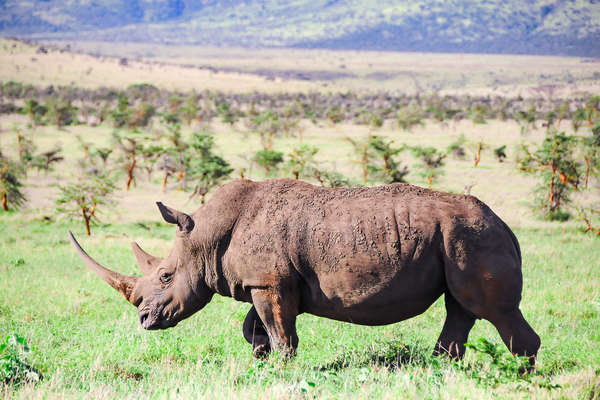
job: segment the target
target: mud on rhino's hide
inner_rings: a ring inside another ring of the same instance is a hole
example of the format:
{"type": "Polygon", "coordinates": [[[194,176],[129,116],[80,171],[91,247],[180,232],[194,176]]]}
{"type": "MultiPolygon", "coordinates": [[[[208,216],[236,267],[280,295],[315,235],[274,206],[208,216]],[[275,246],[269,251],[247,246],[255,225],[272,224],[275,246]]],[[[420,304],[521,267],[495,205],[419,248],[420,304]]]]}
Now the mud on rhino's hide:
{"type": "Polygon", "coordinates": [[[296,317],[303,313],[364,325],[378,325],[394,323],[423,313],[441,294],[445,296],[447,317],[434,351],[459,357],[463,355],[468,334],[476,319],[485,318],[495,325],[505,343],[513,353],[529,356],[533,364],[541,341],[519,311],[522,287],[521,256],[517,239],[507,225],[484,204],[473,196],[443,193],[404,184],[396,184],[367,188],[321,188],[299,181],[282,179],[257,182],[238,180],[221,186],[207,203],[190,216],[157,202],[161,215],[167,222],[177,225],[174,246],[167,258],[158,258],[147,254],[134,242],[133,249],[144,276],[140,277],[125,276],[104,268],[87,255],[71,235],[74,245],[88,266],[138,308],[141,324],[147,329],[161,329],[174,326],[206,305],[215,293],[253,304],[243,325],[243,333],[257,356],[277,348],[293,356],[298,344],[295,325],[296,317]]]}

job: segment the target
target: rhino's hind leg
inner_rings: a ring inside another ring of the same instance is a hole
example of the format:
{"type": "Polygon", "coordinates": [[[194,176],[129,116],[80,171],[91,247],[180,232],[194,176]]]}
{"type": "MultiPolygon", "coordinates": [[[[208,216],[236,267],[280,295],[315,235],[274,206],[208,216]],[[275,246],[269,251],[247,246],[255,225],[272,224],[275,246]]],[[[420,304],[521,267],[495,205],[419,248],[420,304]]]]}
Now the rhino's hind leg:
{"type": "Polygon", "coordinates": [[[475,323],[476,317],[471,313],[463,308],[449,292],[448,290],[445,294],[445,305],[447,313],[443,329],[436,344],[434,351],[435,355],[443,354],[448,355],[452,358],[456,358],[460,359],[464,356],[465,348],[469,333],[475,323]]]}
{"type": "Polygon", "coordinates": [[[252,306],[247,315],[244,321],[243,328],[243,334],[245,339],[252,345],[254,357],[259,358],[265,357],[271,350],[269,338],[263,323],[258,314],[254,306],[252,306]]]}

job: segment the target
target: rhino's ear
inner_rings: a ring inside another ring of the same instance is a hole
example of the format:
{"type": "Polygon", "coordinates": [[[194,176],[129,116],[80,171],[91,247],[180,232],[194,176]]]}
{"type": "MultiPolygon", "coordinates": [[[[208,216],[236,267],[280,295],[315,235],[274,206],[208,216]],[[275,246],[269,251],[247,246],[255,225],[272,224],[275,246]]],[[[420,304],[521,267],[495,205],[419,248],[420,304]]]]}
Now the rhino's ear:
{"type": "Polygon", "coordinates": [[[181,232],[186,233],[190,233],[193,229],[195,224],[192,218],[188,215],[182,212],[178,211],[166,206],[160,202],[156,202],[157,205],[165,221],[172,224],[177,224],[181,232]]]}

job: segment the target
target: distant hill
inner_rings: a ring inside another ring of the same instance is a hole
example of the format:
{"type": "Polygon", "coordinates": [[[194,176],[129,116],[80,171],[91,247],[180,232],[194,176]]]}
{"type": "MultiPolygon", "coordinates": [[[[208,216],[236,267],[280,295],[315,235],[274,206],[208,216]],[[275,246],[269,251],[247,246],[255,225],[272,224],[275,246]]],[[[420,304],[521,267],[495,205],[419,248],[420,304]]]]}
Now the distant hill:
{"type": "Polygon", "coordinates": [[[202,1],[182,0],[0,0],[0,35],[35,38],[128,41],[229,46],[268,47],[272,46],[415,51],[576,55],[600,58],[600,0],[472,0],[416,0],[412,1],[372,0],[206,0],[202,1]]]}

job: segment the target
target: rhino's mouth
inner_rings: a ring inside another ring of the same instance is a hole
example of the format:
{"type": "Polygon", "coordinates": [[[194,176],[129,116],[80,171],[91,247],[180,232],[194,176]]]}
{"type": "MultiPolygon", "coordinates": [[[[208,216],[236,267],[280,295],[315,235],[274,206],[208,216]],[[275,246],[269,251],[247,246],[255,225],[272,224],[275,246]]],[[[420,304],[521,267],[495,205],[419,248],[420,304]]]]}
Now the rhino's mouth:
{"type": "Polygon", "coordinates": [[[171,322],[156,316],[152,313],[148,311],[144,311],[139,313],[139,317],[140,323],[144,329],[149,330],[154,330],[165,329],[176,326],[178,322],[171,322]]]}

